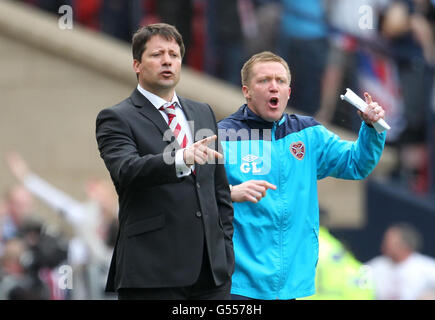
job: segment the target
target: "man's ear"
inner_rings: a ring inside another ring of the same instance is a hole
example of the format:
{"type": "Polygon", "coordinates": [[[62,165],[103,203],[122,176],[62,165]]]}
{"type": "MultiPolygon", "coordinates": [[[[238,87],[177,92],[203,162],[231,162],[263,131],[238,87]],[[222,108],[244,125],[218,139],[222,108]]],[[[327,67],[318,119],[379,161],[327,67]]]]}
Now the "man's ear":
{"type": "Polygon", "coordinates": [[[291,87],[289,87],[289,92],[288,99],[290,99],[291,93],[291,87]]]}
{"type": "Polygon", "coordinates": [[[139,67],[141,63],[141,62],[136,59],[134,59],[133,62],[133,68],[136,74],[140,73],[140,71],[139,67]]]}
{"type": "Polygon", "coordinates": [[[249,88],[247,86],[243,85],[242,88],[242,92],[246,100],[249,100],[250,98],[249,88]]]}

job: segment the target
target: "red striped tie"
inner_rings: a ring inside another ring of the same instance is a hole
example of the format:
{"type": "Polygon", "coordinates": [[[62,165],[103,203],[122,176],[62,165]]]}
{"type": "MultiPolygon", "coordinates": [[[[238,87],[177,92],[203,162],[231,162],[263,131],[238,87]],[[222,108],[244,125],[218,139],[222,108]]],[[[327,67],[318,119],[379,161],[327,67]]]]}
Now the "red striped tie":
{"type": "Polygon", "coordinates": [[[186,147],[188,142],[186,133],[185,132],[180,125],[176,116],[175,108],[178,102],[174,102],[174,103],[166,107],[163,106],[158,109],[164,111],[167,115],[169,120],[168,124],[181,148],[185,148],[186,147]]]}

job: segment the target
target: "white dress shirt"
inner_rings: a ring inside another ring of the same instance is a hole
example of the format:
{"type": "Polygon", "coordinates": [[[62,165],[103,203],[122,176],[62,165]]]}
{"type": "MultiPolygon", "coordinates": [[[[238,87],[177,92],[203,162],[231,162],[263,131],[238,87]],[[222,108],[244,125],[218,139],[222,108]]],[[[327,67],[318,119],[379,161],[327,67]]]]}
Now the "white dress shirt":
{"type": "MultiPolygon", "coordinates": [[[[178,98],[175,92],[171,101],[169,102],[158,96],[144,89],[138,84],[137,88],[139,92],[145,96],[151,103],[160,113],[167,123],[169,122],[168,115],[162,110],[159,109],[163,106],[166,107],[170,105],[175,102],[177,102],[177,106],[175,109],[175,111],[178,122],[186,134],[188,142],[187,147],[193,144],[193,140],[192,133],[190,127],[178,98]]],[[[191,174],[192,170],[194,170],[194,165],[188,167],[185,163],[183,157],[184,149],[181,149],[176,152],[175,158],[175,162],[176,170],[177,177],[183,177],[191,174]]]]}

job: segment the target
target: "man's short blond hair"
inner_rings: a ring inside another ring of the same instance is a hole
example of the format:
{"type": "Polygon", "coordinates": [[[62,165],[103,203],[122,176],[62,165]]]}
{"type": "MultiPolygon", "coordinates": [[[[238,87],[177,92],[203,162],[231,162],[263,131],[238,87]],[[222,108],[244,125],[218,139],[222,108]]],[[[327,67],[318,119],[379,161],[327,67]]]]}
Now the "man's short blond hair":
{"type": "Polygon", "coordinates": [[[255,64],[261,62],[276,62],[280,63],[285,67],[290,85],[291,79],[291,75],[289,67],[287,63],[284,59],[277,55],[269,51],[264,51],[254,55],[247,61],[246,61],[241,70],[241,78],[243,86],[247,86],[250,80],[251,75],[251,71],[254,65],[255,64]]]}

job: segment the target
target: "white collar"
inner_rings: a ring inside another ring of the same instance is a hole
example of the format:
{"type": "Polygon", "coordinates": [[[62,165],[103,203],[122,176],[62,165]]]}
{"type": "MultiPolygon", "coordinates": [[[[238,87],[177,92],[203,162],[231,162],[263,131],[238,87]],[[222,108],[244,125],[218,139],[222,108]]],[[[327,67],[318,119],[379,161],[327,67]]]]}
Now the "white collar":
{"type": "Polygon", "coordinates": [[[181,109],[181,105],[177,96],[176,92],[174,90],[174,94],[172,100],[169,102],[158,96],[144,89],[138,84],[137,88],[139,92],[147,98],[153,105],[156,109],[158,109],[163,106],[169,105],[175,102],[177,102],[178,105],[181,109]]]}

